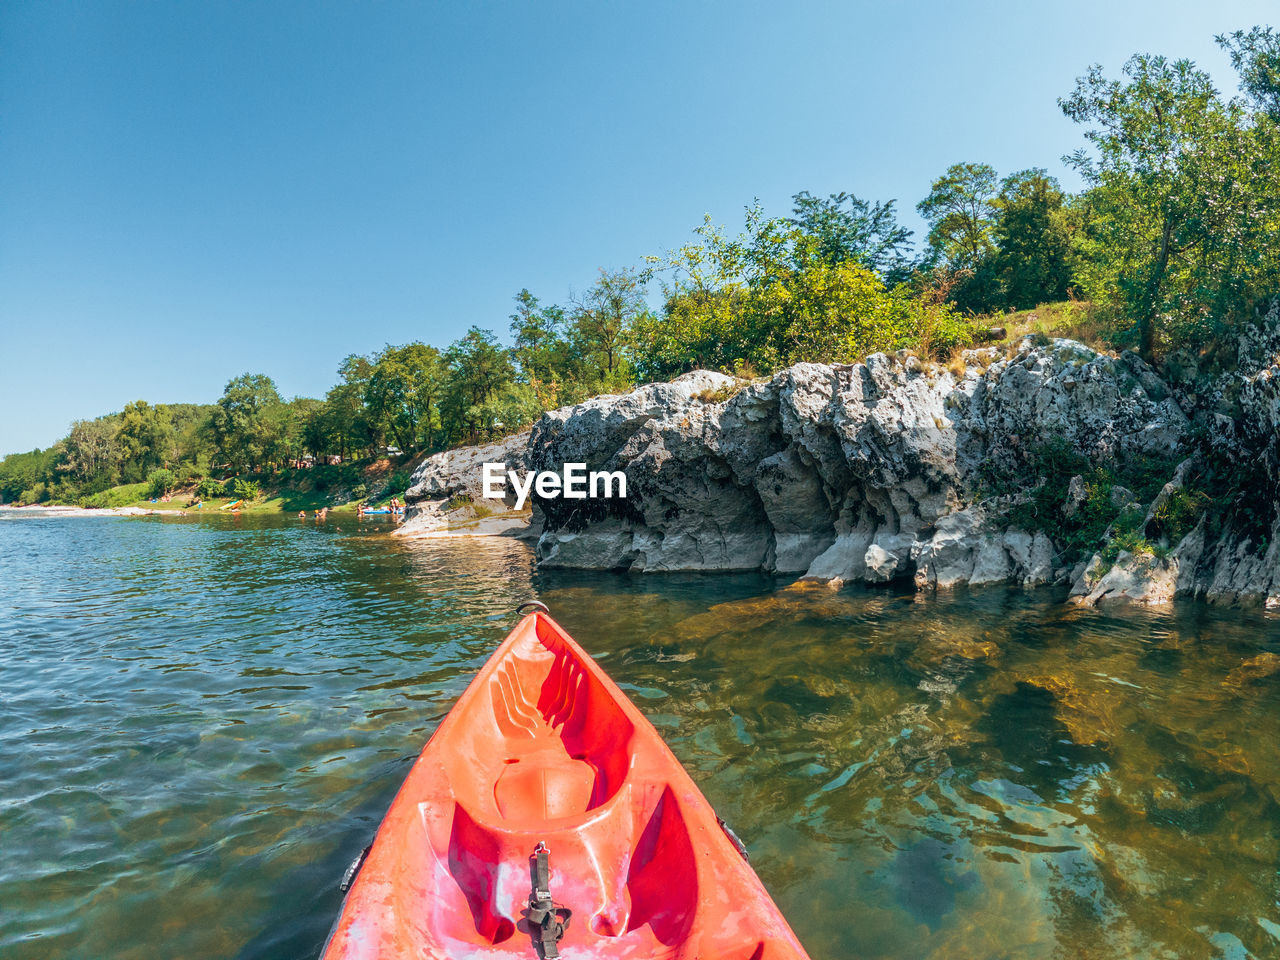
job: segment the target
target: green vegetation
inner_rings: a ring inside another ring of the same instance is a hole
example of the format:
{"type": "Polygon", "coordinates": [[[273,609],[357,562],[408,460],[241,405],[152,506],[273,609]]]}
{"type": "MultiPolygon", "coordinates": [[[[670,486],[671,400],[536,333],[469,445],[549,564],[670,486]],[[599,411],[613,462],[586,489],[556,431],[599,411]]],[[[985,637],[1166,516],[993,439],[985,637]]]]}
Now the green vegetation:
{"type": "Polygon", "coordinates": [[[1147,531],[1155,540],[1175,544],[1189,533],[1204,514],[1211,501],[1207,493],[1201,490],[1190,490],[1179,488],[1174,490],[1155,507],[1147,531]]]}
{"type": "Polygon", "coordinates": [[[235,497],[242,500],[251,502],[261,497],[261,486],[257,481],[240,478],[236,478],[232,485],[232,492],[235,497]]]}
{"type": "MultiPolygon", "coordinates": [[[[632,325],[633,349],[640,374],[661,380],[698,367],[742,372],[747,369],[772,370],[801,361],[851,362],[873,352],[915,347],[943,353],[972,337],[972,323],[949,306],[915,292],[906,284],[889,285],[886,278],[863,265],[884,256],[878,239],[874,250],[858,252],[832,240],[831,233],[807,233],[793,221],[767,218],[758,206],[748,210],[746,232],[733,239],[708,220],[695,231],[698,241],[651,261],[651,267],[663,274],[663,313],[638,315],[632,325]]],[[[812,210],[818,202],[798,194],[796,209],[824,227],[812,210]]],[[[840,204],[852,199],[839,194],[826,202],[831,219],[838,219],[840,204]]],[[[867,235],[851,228],[843,237],[852,241],[867,235]]],[[[890,230],[882,213],[879,231],[890,230]]]]}
{"type": "Polygon", "coordinates": [[[149,498],[149,485],[145,483],[120,485],[82,498],[80,505],[88,507],[105,508],[115,508],[136,505],[149,498]]]}
{"type": "MultiPolygon", "coordinates": [[[[1247,99],[1223,100],[1206,74],[1189,61],[1142,55],[1126,62],[1123,80],[1108,79],[1095,66],[1061,104],[1067,116],[1091,127],[1085,134],[1095,152],[1080,151],[1070,159],[1090,186],[1081,200],[1088,208],[1079,237],[1081,286],[1090,298],[1105,302],[1147,359],[1175,343],[1202,346],[1227,327],[1247,319],[1252,301],[1280,290],[1280,251],[1270,239],[1280,222],[1280,133],[1275,115],[1247,99]]],[[[1235,56],[1247,91],[1262,58],[1280,51],[1280,35],[1268,31],[1251,34],[1255,47],[1242,46],[1239,38],[1218,38],[1235,56]]]]}
{"type": "Polygon", "coordinates": [[[160,468],[151,472],[147,477],[148,491],[152,498],[158,499],[168,494],[175,484],[175,477],[172,471],[164,468],[160,468]]]}
{"type": "MultiPolygon", "coordinates": [[[[0,502],[100,502],[105,491],[147,481],[153,494],[181,488],[211,499],[242,474],[273,490],[302,465],[313,471],[303,486],[316,495],[365,496],[368,490],[397,489],[404,483],[325,472],[392,456],[399,466],[457,444],[487,441],[524,428],[545,410],[701,367],[751,378],[799,361],[851,362],[875,351],[912,350],[917,356],[958,363],[957,352],[998,324],[1011,335],[1070,335],[1097,344],[1135,347],[1152,363],[1176,351],[1199,352],[1210,364],[1230,362],[1214,345],[1255,318],[1258,306],[1280,289],[1280,93],[1280,34],[1266,26],[1218,37],[1239,76],[1240,96],[1225,98],[1192,62],[1147,55],[1130,58],[1118,80],[1092,66],[1059,106],[1083,127],[1087,146],[1065,160],[1084,177],[1085,190],[1071,196],[1041,167],[1002,175],[981,161],[954,163],[930,184],[917,209],[930,226],[921,252],[912,253],[912,233],[897,222],[896,201],[868,201],[848,192],[793,195],[790,216],[770,216],[757,204],[747,208],[744,230],[735,237],[707,217],[689,244],[648,259],[642,269],[602,270],[591,286],[564,305],[544,304],[526,289],[516,294],[506,347],[491,330],[474,327],[446,348],[415,341],[345,358],[326,397],[283,399],[270,377],[252,372],[233,378],[213,404],[152,405],[139,399],[118,413],[73,423],[67,436],[49,448],[0,460],[0,502]]],[[[1101,515],[1070,534],[1082,542],[1091,539],[1101,515]]],[[[1047,485],[1031,501],[1056,492],[1047,485]]]]}
{"type": "Polygon", "coordinates": [[[448,512],[456,510],[468,505],[473,504],[473,499],[470,495],[463,493],[459,493],[449,498],[444,504],[442,508],[443,512],[448,512]]]}
{"type": "Polygon", "coordinates": [[[206,477],[199,480],[192,491],[193,500],[207,500],[222,497],[226,491],[223,484],[212,478],[206,477]]]}
{"type": "MultiPolygon", "coordinates": [[[[1062,438],[1056,438],[1032,446],[1014,467],[1001,469],[990,463],[986,468],[981,495],[985,497],[1009,498],[1013,501],[1004,514],[1008,522],[1029,532],[1044,532],[1060,548],[1060,560],[1069,564],[1089,556],[1105,544],[1110,551],[1155,552],[1147,537],[1159,541],[1165,534],[1188,531],[1190,526],[1151,531],[1144,528],[1145,508],[1138,505],[1152,502],[1175,466],[1173,461],[1135,455],[1101,464],[1091,463],[1062,438]],[[1073,480],[1078,477],[1083,486],[1073,489],[1073,480]]],[[[1179,525],[1188,519],[1179,513],[1179,525]]]]}

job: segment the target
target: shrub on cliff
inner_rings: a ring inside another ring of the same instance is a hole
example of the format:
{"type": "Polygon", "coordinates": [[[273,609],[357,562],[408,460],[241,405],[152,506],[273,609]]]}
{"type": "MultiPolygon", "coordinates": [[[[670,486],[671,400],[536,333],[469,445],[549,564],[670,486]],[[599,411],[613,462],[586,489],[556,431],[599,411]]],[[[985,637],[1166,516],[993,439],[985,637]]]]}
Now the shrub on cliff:
{"type": "Polygon", "coordinates": [[[855,362],[870,353],[912,347],[927,353],[942,353],[971,341],[971,324],[948,305],[935,303],[902,284],[890,287],[852,253],[844,260],[832,260],[830,244],[784,220],[765,218],[757,207],[747,213],[747,232],[732,240],[708,220],[696,230],[700,240],[653,262],[670,277],[664,285],[665,305],[661,315],[643,314],[635,318],[631,330],[632,351],[642,376],[663,379],[699,367],[736,372],[747,366],[771,371],[798,362],[855,362]]]}

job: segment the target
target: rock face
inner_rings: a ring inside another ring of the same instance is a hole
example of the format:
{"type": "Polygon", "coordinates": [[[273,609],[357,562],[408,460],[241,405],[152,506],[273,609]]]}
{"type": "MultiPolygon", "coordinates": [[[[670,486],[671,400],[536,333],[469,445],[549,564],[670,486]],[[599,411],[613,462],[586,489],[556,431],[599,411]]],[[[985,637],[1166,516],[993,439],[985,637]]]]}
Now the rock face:
{"type": "Polygon", "coordinates": [[[535,426],[530,441],[530,468],[551,470],[569,458],[626,472],[631,485],[628,501],[539,501],[544,522],[537,552],[542,563],[655,570],[758,569],[835,581],[885,582],[910,577],[923,587],[1012,580],[1030,585],[1060,578],[1048,537],[1001,525],[975,498],[985,469],[1003,462],[1014,466],[1026,447],[1046,436],[1060,436],[1090,458],[1128,452],[1168,456],[1184,438],[1187,420],[1154,374],[1136,358],[1114,359],[1061,339],[1041,348],[1025,341],[1010,358],[995,349],[969,351],[964,376],[923,368],[917,359],[873,355],[863,364],[836,366],[801,364],[719,400],[734,384],[729,378],[705,372],[548,414],[535,426]]]}
{"type": "MultiPolygon", "coordinates": [[[[482,497],[482,465],[487,462],[503,463],[505,469],[523,471],[526,467],[530,432],[526,431],[490,444],[460,448],[433,455],[422,462],[413,475],[410,486],[406,493],[406,502],[410,519],[415,509],[422,509],[423,502],[448,500],[456,497],[478,500],[482,497]]],[[[508,491],[510,505],[514,505],[514,496],[508,491]]]]}
{"type": "MultiPolygon", "coordinates": [[[[483,501],[483,463],[501,463],[504,469],[522,472],[526,469],[530,432],[526,431],[490,444],[460,448],[433,455],[420,464],[405,495],[406,507],[405,522],[394,531],[397,536],[412,538],[445,532],[463,525],[473,525],[479,519],[474,505],[483,501]]],[[[504,486],[507,496],[501,507],[496,501],[488,501],[496,510],[515,506],[515,498],[509,487],[504,486]]]]}
{"type": "MultiPolygon", "coordinates": [[[[567,461],[627,475],[626,499],[532,499],[537,558],[542,565],[643,571],[761,570],[836,582],[913,580],[921,589],[1008,582],[1026,585],[1073,582],[1076,595],[1093,602],[1117,596],[1157,603],[1183,593],[1225,598],[1280,598],[1279,528],[1272,508],[1263,527],[1211,543],[1203,522],[1158,557],[1152,552],[1116,552],[1109,562],[1098,555],[1071,570],[1049,524],[1021,526],[1012,519],[1030,491],[1009,487],[1007,477],[1032,487],[1026,463],[1049,440],[1082,463],[1101,464],[1126,458],[1173,464],[1192,457],[1193,421],[1212,415],[1169,386],[1135,355],[1110,356],[1064,338],[1036,344],[1028,338],[1008,349],[989,347],[964,352],[961,365],[945,370],[909,356],[874,355],[854,365],[797,364],[765,381],[748,383],[705,370],[544,414],[529,433],[489,446],[445,453],[424,462],[407,497],[412,506],[459,495],[478,497],[482,462],[499,460],[512,470],[560,470],[567,461]]],[[[1250,372],[1234,388],[1247,423],[1231,422],[1232,455],[1261,471],[1273,508],[1280,461],[1280,360],[1269,341],[1252,347],[1250,372]]],[[[1185,465],[1149,507],[1118,483],[1107,494],[1115,510],[1146,511],[1147,528],[1184,479],[1185,465]]],[[[1088,507],[1085,478],[1076,477],[1059,509],[1068,519],[1088,507]]]]}
{"type": "Polygon", "coordinates": [[[1230,477],[1235,500],[1210,523],[1210,516],[1201,516],[1191,530],[1174,543],[1167,544],[1162,557],[1122,552],[1111,566],[1095,561],[1073,585],[1072,593],[1091,602],[1122,598],[1158,604],[1178,596],[1198,596],[1214,601],[1262,601],[1269,607],[1280,607],[1280,304],[1279,300],[1257,326],[1246,329],[1238,344],[1235,369],[1208,383],[1192,379],[1178,394],[1204,439],[1178,469],[1147,511],[1143,528],[1150,529],[1161,507],[1186,492],[1188,476],[1209,463],[1218,477],[1230,477]]]}
{"type": "Polygon", "coordinates": [[[1238,416],[1225,417],[1214,409],[1196,411],[1213,447],[1208,455],[1233,468],[1242,481],[1240,486],[1250,493],[1228,516],[1225,530],[1210,538],[1203,522],[1179,546],[1180,562],[1189,571],[1184,592],[1198,592],[1212,599],[1231,600],[1262,596],[1270,607],[1280,606],[1280,300],[1262,323],[1239,342],[1238,372],[1227,377],[1237,389],[1238,416]]]}

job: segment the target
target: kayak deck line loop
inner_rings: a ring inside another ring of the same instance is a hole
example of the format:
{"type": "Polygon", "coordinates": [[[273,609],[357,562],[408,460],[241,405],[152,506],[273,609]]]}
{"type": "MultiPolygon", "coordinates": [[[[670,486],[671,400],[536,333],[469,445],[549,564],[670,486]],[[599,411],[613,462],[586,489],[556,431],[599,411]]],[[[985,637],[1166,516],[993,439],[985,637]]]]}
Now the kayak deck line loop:
{"type": "Polygon", "coordinates": [[[803,948],[706,799],[650,723],[599,665],[545,611],[535,610],[520,621],[478,673],[424,747],[381,824],[367,857],[356,873],[322,960],[529,960],[532,948],[544,960],[809,960],[803,948]],[[579,919],[566,937],[570,915],[579,919]]]}
{"type": "Polygon", "coordinates": [[[560,957],[558,946],[569,926],[572,911],[553,900],[550,891],[549,850],[543,841],[539,841],[530,858],[531,879],[533,888],[525,914],[533,935],[535,947],[543,960],[556,960],[560,957]]]}
{"type": "Polygon", "coordinates": [[[549,614],[549,608],[543,603],[535,599],[531,599],[523,602],[516,608],[516,613],[522,615],[528,610],[537,610],[549,614]]]}

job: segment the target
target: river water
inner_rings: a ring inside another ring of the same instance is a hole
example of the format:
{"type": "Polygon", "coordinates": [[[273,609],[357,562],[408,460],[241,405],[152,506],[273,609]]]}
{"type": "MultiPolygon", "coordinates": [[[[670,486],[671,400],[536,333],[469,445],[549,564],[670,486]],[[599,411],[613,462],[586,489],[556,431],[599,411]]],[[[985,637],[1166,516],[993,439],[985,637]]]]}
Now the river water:
{"type": "Polygon", "coordinates": [[[337,883],[345,866],[369,840],[420,747],[514,620],[516,603],[537,594],[651,718],[717,809],[747,842],[754,865],[813,958],[984,958],[1280,957],[1280,617],[1187,604],[1168,611],[1071,608],[1054,591],[977,590],[930,598],[890,590],[828,589],[757,576],[640,576],[534,571],[526,546],[510,540],[401,543],[385,536],[386,523],[261,517],[33,519],[0,516],[0,957],[27,958],[303,958],[316,956],[341,901],[337,883]]]}

